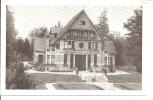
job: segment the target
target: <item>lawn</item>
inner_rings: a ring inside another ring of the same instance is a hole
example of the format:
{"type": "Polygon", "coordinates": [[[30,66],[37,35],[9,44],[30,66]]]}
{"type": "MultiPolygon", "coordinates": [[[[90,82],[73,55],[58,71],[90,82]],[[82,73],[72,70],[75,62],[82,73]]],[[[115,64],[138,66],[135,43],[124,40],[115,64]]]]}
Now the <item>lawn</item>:
{"type": "Polygon", "coordinates": [[[142,88],[142,75],[141,74],[136,72],[132,72],[131,74],[121,75],[108,75],[107,77],[109,81],[109,82],[114,83],[114,86],[124,90],[141,90],[142,88]]]}
{"type": "Polygon", "coordinates": [[[76,75],[71,75],[57,74],[43,73],[33,73],[31,74],[30,75],[30,76],[34,83],[35,83],[36,89],[46,89],[45,84],[46,83],[57,83],[68,82],[72,83],[70,82],[83,82],[85,81],[81,80],[81,78],[76,75]]]}
{"type": "MultiPolygon", "coordinates": [[[[45,86],[46,83],[53,83],[53,86],[58,90],[64,90],[62,89],[67,90],[102,90],[102,89],[98,87],[93,85],[85,84],[83,80],[79,76],[75,75],[56,74],[50,73],[32,73],[30,74],[29,74],[35,84],[35,89],[48,89],[45,86]]],[[[141,74],[137,73],[138,72],[134,72],[131,74],[114,75],[108,75],[107,77],[109,81],[110,82],[114,84],[114,86],[123,90],[141,90],[142,88],[142,78],[141,74]]]]}
{"type": "Polygon", "coordinates": [[[108,75],[107,77],[110,82],[115,83],[142,83],[142,75],[140,73],[134,72],[130,74],[118,75],[108,75]]]}

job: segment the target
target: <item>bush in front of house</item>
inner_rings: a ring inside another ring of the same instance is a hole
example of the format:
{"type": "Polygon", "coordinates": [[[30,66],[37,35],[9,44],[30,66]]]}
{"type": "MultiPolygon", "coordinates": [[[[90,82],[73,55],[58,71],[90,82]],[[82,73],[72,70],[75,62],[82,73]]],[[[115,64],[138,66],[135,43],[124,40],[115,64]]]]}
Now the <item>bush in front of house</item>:
{"type": "Polygon", "coordinates": [[[8,68],[7,70],[6,79],[6,85],[7,87],[5,88],[10,89],[34,89],[35,87],[33,82],[31,78],[26,74],[24,72],[25,69],[24,68],[23,63],[18,63],[20,64],[17,64],[15,68],[14,67],[12,71],[12,68],[8,68]]]}

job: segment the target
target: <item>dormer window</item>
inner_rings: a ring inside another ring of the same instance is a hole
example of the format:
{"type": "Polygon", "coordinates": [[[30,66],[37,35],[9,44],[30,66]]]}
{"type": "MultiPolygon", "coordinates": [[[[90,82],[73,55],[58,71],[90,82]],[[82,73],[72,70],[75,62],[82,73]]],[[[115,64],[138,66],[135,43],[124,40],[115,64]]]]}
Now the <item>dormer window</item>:
{"type": "Polygon", "coordinates": [[[85,25],[85,21],[80,21],[80,25],[85,25]]]}

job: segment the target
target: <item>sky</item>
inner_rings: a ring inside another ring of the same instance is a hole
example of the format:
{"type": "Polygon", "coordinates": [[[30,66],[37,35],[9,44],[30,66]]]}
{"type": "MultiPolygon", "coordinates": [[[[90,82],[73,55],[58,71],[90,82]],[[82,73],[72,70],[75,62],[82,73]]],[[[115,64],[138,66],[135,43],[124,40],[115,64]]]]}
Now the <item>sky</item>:
{"type": "Polygon", "coordinates": [[[121,35],[123,35],[127,33],[127,30],[123,27],[123,23],[126,23],[129,18],[134,15],[134,10],[140,8],[140,6],[58,6],[34,5],[18,5],[14,6],[10,6],[10,10],[14,13],[13,14],[15,21],[15,27],[18,33],[17,33],[18,35],[16,36],[24,38],[28,37],[30,33],[34,28],[43,27],[47,27],[48,29],[58,24],[59,21],[64,27],[68,22],[69,22],[72,17],[82,10],[86,10],[85,11],[93,23],[93,24],[97,24],[99,22],[99,18],[104,9],[108,10],[107,11],[107,15],[109,27],[110,32],[111,31],[115,31],[120,32],[121,35]]]}

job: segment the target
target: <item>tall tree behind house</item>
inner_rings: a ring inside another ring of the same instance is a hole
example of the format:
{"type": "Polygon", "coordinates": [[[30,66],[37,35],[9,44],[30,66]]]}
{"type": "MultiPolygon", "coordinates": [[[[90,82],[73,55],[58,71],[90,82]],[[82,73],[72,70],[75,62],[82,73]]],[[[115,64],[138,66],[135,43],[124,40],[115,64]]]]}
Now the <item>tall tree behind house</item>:
{"type": "Polygon", "coordinates": [[[16,31],[14,27],[14,22],[13,13],[10,11],[8,6],[6,6],[6,67],[7,67],[15,60],[14,56],[15,57],[14,55],[15,51],[14,53],[15,49],[13,46],[15,41],[16,31]]]}
{"type": "Polygon", "coordinates": [[[44,37],[49,33],[47,27],[39,27],[34,29],[33,29],[30,34],[30,37],[44,37]]]}
{"type": "Polygon", "coordinates": [[[109,28],[107,16],[107,10],[104,10],[101,14],[100,18],[99,16],[99,22],[97,26],[96,24],[96,28],[99,32],[101,36],[103,41],[101,42],[103,42],[103,46],[102,49],[104,49],[104,38],[108,35],[109,31],[109,28]]]}
{"type": "Polygon", "coordinates": [[[24,51],[24,56],[29,57],[27,58],[31,58],[31,46],[27,37],[24,42],[24,49],[23,53],[24,51]]]}
{"type": "Polygon", "coordinates": [[[124,23],[124,27],[128,30],[127,39],[129,41],[128,52],[129,50],[128,54],[133,58],[133,63],[137,68],[137,69],[140,73],[142,70],[142,10],[135,10],[134,13],[135,15],[128,19],[127,23],[124,23]]]}

